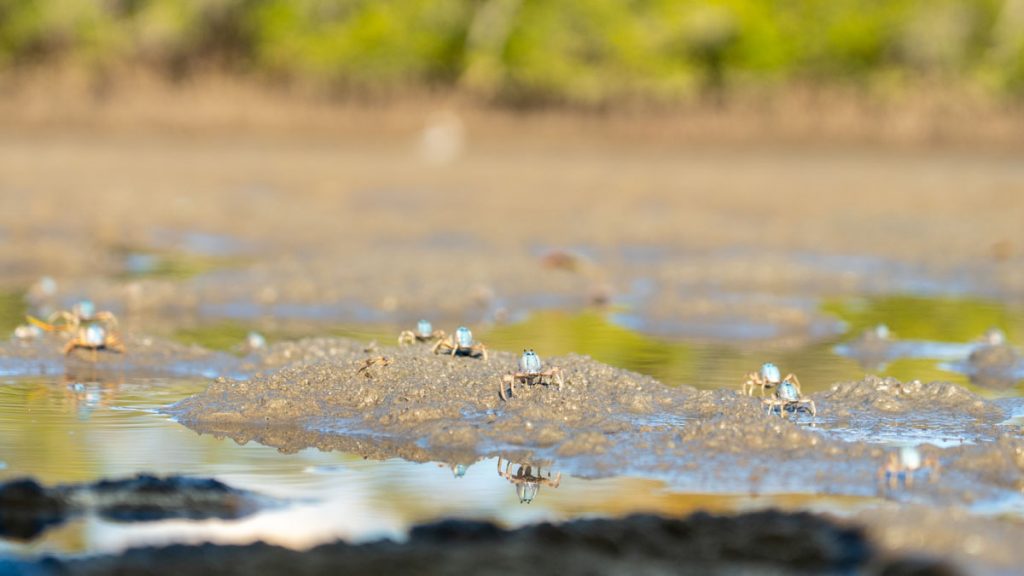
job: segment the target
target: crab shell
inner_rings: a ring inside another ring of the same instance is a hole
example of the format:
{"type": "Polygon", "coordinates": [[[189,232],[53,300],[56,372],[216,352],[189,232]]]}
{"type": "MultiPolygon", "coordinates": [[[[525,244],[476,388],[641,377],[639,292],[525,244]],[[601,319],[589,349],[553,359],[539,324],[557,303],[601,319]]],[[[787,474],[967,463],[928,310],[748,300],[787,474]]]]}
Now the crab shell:
{"type": "Polygon", "coordinates": [[[246,346],[251,350],[257,350],[267,348],[267,342],[264,336],[257,332],[248,332],[246,339],[246,346]]]}
{"type": "Polygon", "coordinates": [[[82,319],[90,319],[94,317],[96,313],[95,304],[90,300],[83,300],[74,304],[72,308],[72,313],[82,319]]]}
{"type": "Polygon", "coordinates": [[[106,340],[106,330],[98,324],[90,324],[82,331],[81,338],[83,344],[90,347],[97,348],[104,347],[106,340]]]}
{"type": "Polygon", "coordinates": [[[781,374],[779,368],[772,363],[764,363],[761,368],[761,379],[770,383],[778,383],[781,379],[781,374]]]}
{"type": "Polygon", "coordinates": [[[539,482],[523,482],[525,483],[516,484],[516,493],[521,503],[531,503],[536,496],[539,490],[539,482]]]}
{"type": "Polygon", "coordinates": [[[903,468],[912,471],[920,469],[922,466],[922,458],[920,453],[914,446],[904,446],[899,448],[899,460],[903,468]]]}
{"type": "Polygon", "coordinates": [[[542,364],[539,357],[532,349],[524,350],[524,351],[519,361],[519,370],[524,373],[531,374],[535,374],[541,372],[542,368],[542,364]]]}
{"type": "Polygon", "coordinates": [[[417,331],[419,336],[425,338],[431,336],[433,330],[431,322],[424,320],[419,320],[417,324],[417,331]]]}
{"type": "Polygon", "coordinates": [[[455,339],[459,347],[471,347],[473,344],[473,337],[471,331],[466,326],[461,326],[456,330],[455,339]]]}
{"type": "Polygon", "coordinates": [[[787,380],[780,383],[777,389],[777,397],[788,402],[793,402],[798,401],[800,397],[795,385],[788,380],[787,380]]]}

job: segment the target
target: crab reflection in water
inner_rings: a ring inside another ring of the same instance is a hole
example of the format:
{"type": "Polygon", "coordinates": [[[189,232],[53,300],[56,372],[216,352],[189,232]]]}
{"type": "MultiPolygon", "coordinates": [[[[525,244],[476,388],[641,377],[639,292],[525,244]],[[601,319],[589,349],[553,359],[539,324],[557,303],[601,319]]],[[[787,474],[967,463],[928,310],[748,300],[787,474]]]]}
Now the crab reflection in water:
{"type": "Polygon", "coordinates": [[[937,482],[940,466],[937,458],[934,454],[923,455],[917,447],[911,446],[904,446],[888,453],[885,462],[878,468],[877,475],[880,484],[887,484],[890,489],[895,489],[901,485],[906,488],[912,488],[916,474],[927,474],[929,482],[937,482]]]}
{"type": "Polygon", "coordinates": [[[529,464],[521,464],[517,466],[515,472],[511,471],[513,463],[507,460],[503,471],[502,466],[502,458],[498,456],[497,469],[499,475],[515,485],[516,493],[520,503],[530,504],[537,495],[542,484],[546,485],[552,488],[557,488],[560,483],[561,473],[557,473],[552,479],[550,471],[545,475],[539,466],[535,468],[529,464]]]}

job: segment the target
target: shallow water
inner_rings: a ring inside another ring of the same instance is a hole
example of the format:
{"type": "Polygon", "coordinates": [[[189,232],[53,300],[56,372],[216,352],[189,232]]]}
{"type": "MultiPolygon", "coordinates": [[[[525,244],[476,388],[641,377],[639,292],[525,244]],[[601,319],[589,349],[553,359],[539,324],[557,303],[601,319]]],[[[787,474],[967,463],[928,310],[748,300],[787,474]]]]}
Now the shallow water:
{"type": "MultiPolygon", "coordinates": [[[[801,348],[781,347],[762,342],[742,342],[729,344],[699,339],[680,340],[654,337],[617,325],[615,314],[597,310],[575,313],[543,311],[532,314],[523,322],[474,329],[474,335],[491,349],[515,351],[531,347],[544,357],[573,353],[586,354],[601,362],[647,374],[667,384],[685,384],[706,389],[739,388],[744,375],[770,360],[787,372],[797,373],[804,391],[826,390],[833,382],[860,379],[866,374],[893,376],[902,380],[943,381],[959,383],[985,395],[1018,395],[1024,393],[1022,382],[1011,382],[997,391],[975,385],[957,366],[978,345],[974,340],[992,326],[1003,330],[1012,344],[1024,331],[1024,310],[993,301],[913,297],[906,308],[903,300],[886,298],[828,303],[824,306],[850,328],[845,335],[823,339],[801,348]],[[844,346],[862,331],[881,322],[885,317],[895,338],[891,346],[894,355],[883,364],[844,353],[844,346]]],[[[390,345],[395,334],[407,327],[365,324],[314,328],[272,328],[266,333],[270,341],[315,334],[351,337],[390,345]]],[[[229,321],[202,325],[177,332],[179,340],[225,350],[242,342],[248,330],[260,327],[258,322],[229,321]]]]}
{"type": "Polygon", "coordinates": [[[872,498],[794,494],[754,495],[676,492],[658,480],[624,477],[589,480],[563,475],[557,487],[542,486],[532,503],[520,503],[513,485],[498,474],[498,461],[488,458],[461,469],[454,463],[417,464],[399,460],[373,461],[341,453],[325,453],[310,449],[287,455],[254,443],[240,446],[230,440],[198,435],[155,412],[156,408],[204,388],[205,382],[194,380],[135,379],[123,382],[90,382],[36,379],[8,379],[0,387],[0,480],[30,475],[48,483],[83,481],[148,472],[215,477],[231,485],[290,500],[287,506],[269,509],[239,520],[168,520],[144,523],[120,523],[89,515],[48,530],[41,538],[27,543],[0,539],[0,552],[27,555],[49,552],[82,553],[120,550],[133,545],[196,541],[243,542],[262,540],[300,549],[340,537],[359,542],[384,537],[401,539],[410,525],[443,517],[490,518],[506,526],[598,515],[620,515],[641,510],[681,515],[695,510],[730,511],[770,507],[854,512],[877,501],[872,498]]]}

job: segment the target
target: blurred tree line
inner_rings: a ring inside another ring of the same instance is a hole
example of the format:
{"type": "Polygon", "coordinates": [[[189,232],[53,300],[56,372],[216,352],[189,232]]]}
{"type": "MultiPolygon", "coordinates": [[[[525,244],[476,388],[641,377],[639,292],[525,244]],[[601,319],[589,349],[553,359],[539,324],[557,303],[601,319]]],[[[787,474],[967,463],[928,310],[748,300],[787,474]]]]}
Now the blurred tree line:
{"type": "Polygon", "coordinates": [[[52,64],[79,66],[94,74],[111,74],[124,67],[147,67],[176,78],[209,71],[244,75],[274,82],[301,82],[333,90],[359,92],[416,88],[454,88],[513,103],[562,103],[596,105],[628,99],[672,102],[751,88],[791,85],[909,85],[925,80],[980,89],[995,95],[1024,95],[1024,0],[0,0],[0,75],[52,64]]]}

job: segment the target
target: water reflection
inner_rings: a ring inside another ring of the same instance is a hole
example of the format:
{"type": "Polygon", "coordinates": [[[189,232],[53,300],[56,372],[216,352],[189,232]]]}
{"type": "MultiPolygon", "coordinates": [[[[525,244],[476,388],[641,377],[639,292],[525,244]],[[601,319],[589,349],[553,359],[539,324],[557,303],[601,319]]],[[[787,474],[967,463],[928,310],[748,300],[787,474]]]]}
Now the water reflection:
{"type": "MultiPolygon", "coordinates": [[[[457,479],[465,477],[470,465],[453,463],[448,465],[452,473],[453,477],[457,479]]],[[[438,464],[442,466],[444,464],[438,464]]]]}
{"type": "Polygon", "coordinates": [[[115,403],[117,392],[124,378],[111,374],[105,374],[103,380],[93,374],[84,378],[71,374],[66,374],[62,376],[65,392],[64,396],[79,420],[88,421],[97,409],[110,407],[115,403]]]}
{"type": "Polygon", "coordinates": [[[487,519],[508,527],[544,521],[555,522],[585,516],[615,516],[635,512],[657,512],[676,516],[699,510],[726,512],[777,506],[843,513],[874,504],[871,498],[806,494],[684,493],[654,478],[620,477],[589,480],[559,474],[534,462],[487,459],[479,462],[415,463],[400,460],[372,461],[356,455],[310,449],[287,455],[254,443],[241,446],[228,439],[198,435],[159,414],[156,409],[203,389],[207,381],[184,379],[91,379],[87,373],[55,379],[6,379],[0,386],[0,456],[9,465],[0,471],[0,479],[32,476],[45,483],[87,482],[145,472],[216,478],[230,486],[289,501],[287,506],[262,510],[246,518],[205,520],[169,519],[143,523],[123,524],[97,514],[85,514],[50,529],[33,542],[0,541],[0,553],[32,555],[55,552],[115,552],[133,546],[188,542],[248,543],[258,540],[299,549],[342,538],[356,543],[385,538],[403,539],[410,526],[444,517],[487,519]],[[80,417],[83,404],[88,410],[87,420],[80,417]]]}
{"type": "Polygon", "coordinates": [[[552,479],[550,469],[545,475],[539,465],[535,468],[530,464],[518,464],[512,473],[513,462],[507,461],[503,471],[502,466],[502,457],[497,457],[497,474],[515,485],[515,491],[520,503],[529,504],[535,499],[542,485],[557,489],[561,480],[561,472],[552,479]]]}

